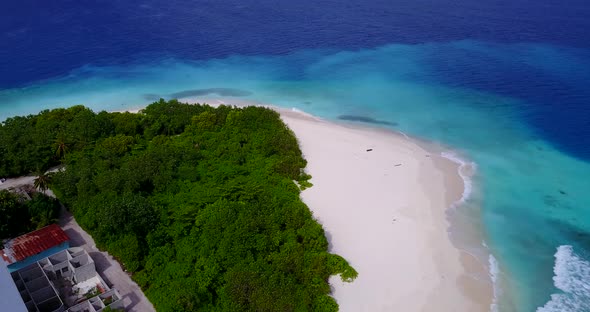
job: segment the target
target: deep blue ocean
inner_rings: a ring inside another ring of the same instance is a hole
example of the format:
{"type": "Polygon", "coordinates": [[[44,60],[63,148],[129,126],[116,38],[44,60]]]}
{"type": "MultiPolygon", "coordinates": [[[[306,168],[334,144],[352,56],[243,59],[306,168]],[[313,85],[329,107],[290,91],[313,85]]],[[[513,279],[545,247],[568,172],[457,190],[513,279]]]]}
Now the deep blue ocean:
{"type": "Polygon", "coordinates": [[[458,212],[481,228],[482,242],[490,250],[489,265],[495,286],[495,311],[590,311],[590,3],[586,0],[512,0],[456,0],[338,1],[334,0],[212,1],[149,0],[145,1],[23,0],[2,2],[0,12],[0,120],[19,114],[38,113],[41,109],[84,104],[96,110],[117,110],[144,106],[154,99],[191,96],[256,101],[297,108],[333,121],[344,115],[354,115],[379,121],[385,126],[451,147],[461,157],[477,165],[472,196],[458,212]]]}

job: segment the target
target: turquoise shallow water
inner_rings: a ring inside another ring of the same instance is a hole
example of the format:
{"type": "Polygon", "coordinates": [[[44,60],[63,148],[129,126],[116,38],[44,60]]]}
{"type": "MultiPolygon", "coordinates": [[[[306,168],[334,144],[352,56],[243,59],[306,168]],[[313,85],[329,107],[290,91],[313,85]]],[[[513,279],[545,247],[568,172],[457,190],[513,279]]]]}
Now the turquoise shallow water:
{"type": "MultiPolygon", "coordinates": [[[[562,152],[525,121],[532,117],[527,107],[535,104],[498,92],[465,86],[441,74],[441,64],[431,62],[437,53],[445,52],[449,76],[465,56],[474,53],[498,64],[509,61],[525,64],[536,72],[560,81],[588,67],[588,63],[571,56],[577,51],[542,45],[500,45],[470,41],[413,45],[390,45],[377,48],[351,51],[307,50],[282,56],[240,56],[202,61],[189,61],[176,59],[138,60],[134,64],[117,66],[84,66],[63,77],[42,81],[23,88],[0,90],[0,119],[19,114],[37,113],[40,109],[83,104],[97,110],[116,110],[140,107],[159,97],[185,96],[214,98],[218,97],[271,103],[283,107],[294,107],[327,119],[337,120],[340,115],[362,116],[381,121],[380,125],[450,146],[477,164],[473,196],[468,203],[480,210],[472,213],[473,222],[482,224],[483,243],[488,246],[498,264],[493,274],[497,282],[497,310],[506,311],[590,311],[590,177],[590,164],[562,152]],[[546,62],[548,58],[560,60],[557,64],[546,62]]],[[[495,68],[489,67],[491,76],[495,68]]]]}

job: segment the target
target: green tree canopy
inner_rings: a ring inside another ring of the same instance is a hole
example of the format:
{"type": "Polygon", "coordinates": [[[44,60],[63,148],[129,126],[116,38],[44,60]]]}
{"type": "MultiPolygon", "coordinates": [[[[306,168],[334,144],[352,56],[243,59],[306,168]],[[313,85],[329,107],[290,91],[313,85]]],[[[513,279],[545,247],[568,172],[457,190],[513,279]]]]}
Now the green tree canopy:
{"type": "MultiPolygon", "coordinates": [[[[303,173],[306,165],[296,139],[274,110],[257,107],[236,108],[227,106],[214,107],[159,100],[137,114],[103,112],[95,114],[81,107],[44,112],[39,115],[10,119],[0,130],[0,137],[14,137],[17,123],[34,130],[38,120],[43,121],[49,134],[40,139],[37,132],[22,132],[22,141],[41,142],[36,148],[39,155],[46,155],[46,162],[57,162],[55,139],[63,130],[73,139],[68,143],[66,169],[53,177],[52,190],[73,213],[81,226],[91,233],[100,247],[106,249],[122,262],[145,292],[158,311],[337,311],[337,304],[330,295],[329,276],[340,274],[343,280],[350,281],[356,277],[356,272],[342,257],[328,253],[328,244],[323,230],[306,205],[300,200],[298,184],[308,186],[309,175],[303,173]],[[88,129],[82,129],[82,120],[90,125],[88,129]]],[[[28,156],[35,154],[25,149],[10,147],[15,153],[28,156]]],[[[26,161],[19,169],[10,172],[21,172],[30,166],[26,161]]]]}
{"type": "Polygon", "coordinates": [[[57,200],[41,193],[37,193],[33,195],[31,200],[27,200],[21,195],[4,190],[0,190],[0,239],[6,239],[15,237],[33,230],[41,228],[55,222],[59,215],[61,206],[57,200]]]}

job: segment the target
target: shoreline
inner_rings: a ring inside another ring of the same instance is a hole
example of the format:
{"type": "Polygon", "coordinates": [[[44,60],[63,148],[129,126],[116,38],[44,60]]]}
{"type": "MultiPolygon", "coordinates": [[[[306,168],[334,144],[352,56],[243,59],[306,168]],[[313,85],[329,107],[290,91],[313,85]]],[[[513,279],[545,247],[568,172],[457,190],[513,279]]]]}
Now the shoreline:
{"type": "Polygon", "coordinates": [[[480,260],[469,253],[456,247],[449,236],[448,210],[464,197],[464,180],[459,174],[460,165],[442,156],[438,148],[390,131],[322,121],[296,112],[278,109],[283,119],[296,135],[308,163],[307,172],[312,175],[313,187],[302,192],[302,198],[322,224],[331,240],[332,251],[346,258],[359,273],[357,280],[350,284],[340,282],[338,278],[332,277],[333,295],[339,303],[342,311],[388,311],[394,309],[409,311],[490,311],[493,293],[491,280],[487,279],[488,269],[480,260]],[[352,171],[355,165],[362,168],[358,175],[340,174],[345,167],[352,171]],[[358,233],[349,233],[355,224],[359,225],[358,233]],[[363,210],[359,212],[359,206],[365,206],[363,210]],[[332,208],[336,201],[338,208],[332,208]],[[370,153],[366,148],[374,148],[370,153]],[[366,207],[367,203],[374,207],[366,207]]]}
{"type": "Polygon", "coordinates": [[[458,211],[464,206],[471,189],[469,177],[476,168],[439,143],[409,137],[402,132],[355,123],[326,121],[297,109],[287,109],[261,103],[230,99],[226,102],[221,99],[184,98],[181,102],[244,106],[249,105],[263,106],[276,110],[297,138],[307,163],[306,172],[312,175],[311,182],[314,186],[302,192],[301,197],[325,229],[331,251],[342,256],[359,272],[359,277],[352,283],[344,283],[334,276],[330,278],[332,294],[339,304],[341,311],[490,311],[494,303],[494,288],[487,255],[464,248],[482,243],[481,232],[474,224],[467,224],[458,211]]]}

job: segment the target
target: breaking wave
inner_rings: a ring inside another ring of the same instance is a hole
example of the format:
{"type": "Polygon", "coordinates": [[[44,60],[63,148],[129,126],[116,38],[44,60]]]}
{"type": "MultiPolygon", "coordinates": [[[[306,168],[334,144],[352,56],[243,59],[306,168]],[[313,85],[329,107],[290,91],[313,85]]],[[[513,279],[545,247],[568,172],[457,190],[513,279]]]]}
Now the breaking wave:
{"type": "Polygon", "coordinates": [[[441,152],[441,156],[459,165],[458,173],[462,179],[464,184],[463,192],[461,198],[454,205],[459,205],[465,202],[470,196],[472,192],[473,188],[473,184],[471,178],[473,176],[473,172],[476,168],[476,164],[473,162],[467,161],[461,158],[452,152],[441,152]]]}
{"type": "Polygon", "coordinates": [[[500,272],[498,263],[494,256],[491,253],[489,256],[489,274],[492,281],[493,287],[493,299],[492,303],[490,307],[490,311],[495,312],[499,311],[498,310],[498,298],[500,295],[500,290],[498,284],[498,277],[500,272]]]}
{"type": "Polygon", "coordinates": [[[554,269],[555,276],[553,277],[554,285],[562,292],[556,293],[551,295],[551,300],[547,302],[544,306],[537,309],[537,312],[573,312],[590,311],[590,263],[575,253],[572,246],[567,245],[563,245],[558,247],[555,257],[556,259],[554,269]]]}

